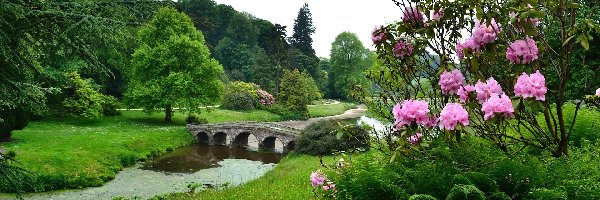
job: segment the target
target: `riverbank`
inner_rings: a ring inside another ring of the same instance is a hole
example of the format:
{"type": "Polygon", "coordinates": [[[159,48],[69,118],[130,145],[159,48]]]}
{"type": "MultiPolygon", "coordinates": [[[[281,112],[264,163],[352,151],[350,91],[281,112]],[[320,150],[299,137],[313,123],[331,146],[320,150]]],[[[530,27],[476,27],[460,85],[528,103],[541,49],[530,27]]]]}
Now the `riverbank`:
{"type": "MultiPolygon", "coordinates": [[[[163,114],[146,115],[140,111],[123,111],[121,116],[107,117],[95,120],[73,118],[61,119],[49,119],[32,122],[23,130],[13,132],[13,141],[0,144],[0,147],[17,152],[16,159],[33,172],[38,174],[40,183],[29,190],[45,191],[69,188],[82,188],[101,185],[110,180],[114,179],[116,174],[125,167],[131,166],[137,162],[155,157],[178,147],[190,145],[194,140],[185,130],[184,126],[185,114],[176,113],[171,124],[162,123],[163,114]]],[[[241,112],[218,109],[212,109],[203,111],[200,116],[208,119],[209,123],[214,123],[234,121],[277,121],[282,118],[278,115],[260,110],[241,112]]],[[[310,106],[309,111],[314,109],[327,110],[327,107],[319,106],[310,106]]],[[[330,109],[329,115],[340,114],[340,109],[330,109]]],[[[4,191],[10,190],[12,188],[0,188],[4,191]]],[[[332,105],[338,107],[342,104],[332,104],[332,105]]]]}

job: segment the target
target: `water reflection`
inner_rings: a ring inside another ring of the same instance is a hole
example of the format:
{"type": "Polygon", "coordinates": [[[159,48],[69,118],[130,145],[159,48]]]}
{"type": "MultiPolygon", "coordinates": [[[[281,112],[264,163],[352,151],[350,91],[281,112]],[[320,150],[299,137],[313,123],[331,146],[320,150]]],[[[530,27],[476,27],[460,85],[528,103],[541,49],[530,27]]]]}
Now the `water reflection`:
{"type": "Polygon", "coordinates": [[[272,163],[277,163],[286,155],[282,153],[270,152],[262,152],[250,151],[244,148],[231,148],[227,146],[219,146],[204,144],[197,144],[192,146],[179,148],[161,157],[145,163],[141,168],[143,169],[155,171],[177,173],[192,173],[204,169],[218,167],[218,162],[227,159],[244,159],[256,161],[260,161],[265,164],[272,163]]]}

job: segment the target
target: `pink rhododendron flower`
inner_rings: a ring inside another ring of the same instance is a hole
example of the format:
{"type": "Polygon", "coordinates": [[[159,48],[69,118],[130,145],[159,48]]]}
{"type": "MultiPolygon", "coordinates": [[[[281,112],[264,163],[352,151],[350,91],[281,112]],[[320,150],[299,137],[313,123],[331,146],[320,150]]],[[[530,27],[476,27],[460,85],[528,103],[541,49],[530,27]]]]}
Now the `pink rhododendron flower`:
{"type": "Polygon", "coordinates": [[[409,142],[413,145],[417,144],[421,139],[424,136],[420,133],[416,133],[415,135],[410,136],[408,140],[409,140],[409,142]]]}
{"type": "Polygon", "coordinates": [[[494,42],[497,38],[497,34],[501,32],[501,30],[500,26],[496,23],[495,19],[491,19],[489,27],[486,23],[481,23],[481,22],[477,20],[474,27],[472,37],[474,42],[479,45],[481,46],[485,46],[487,44],[494,42]]]}
{"type": "MultiPolygon", "coordinates": [[[[511,11],[509,14],[509,17],[512,18],[516,18],[513,25],[514,25],[515,29],[519,32],[524,32],[524,27],[522,26],[526,24],[522,23],[525,22],[518,18],[517,14],[511,11]]],[[[527,18],[529,19],[524,21],[529,21],[531,27],[536,27],[539,20],[538,18],[527,18]]]]}
{"type": "Polygon", "coordinates": [[[414,121],[418,124],[423,124],[423,125],[429,121],[428,113],[430,112],[427,101],[417,100],[404,100],[403,105],[396,104],[393,109],[393,114],[396,120],[396,126],[399,130],[402,126],[411,125],[414,121]]]}
{"type": "Polygon", "coordinates": [[[437,21],[439,22],[441,18],[444,14],[444,10],[441,8],[437,11],[432,10],[430,11],[431,15],[430,13],[431,17],[431,20],[437,21]]]}
{"type": "Polygon", "coordinates": [[[424,125],[425,128],[431,128],[437,126],[438,122],[439,122],[439,118],[438,117],[434,115],[435,116],[430,117],[429,119],[424,125]]]}
{"type": "Polygon", "coordinates": [[[379,44],[385,41],[385,35],[386,31],[384,27],[382,26],[378,26],[380,27],[375,27],[373,31],[372,32],[372,42],[375,44],[379,44]]]}
{"type": "Polygon", "coordinates": [[[462,43],[458,43],[456,46],[456,50],[457,56],[460,60],[464,59],[464,49],[468,49],[472,52],[479,52],[488,44],[494,42],[497,38],[497,36],[502,30],[498,23],[493,19],[491,19],[489,27],[486,23],[482,23],[477,20],[473,29],[473,33],[471,37],[467,39],[462,43]]]}
{"type": "Polygon", "coordinates": [[[273,96],[267,92],[263,90],[256,90],[257,96],[258,94],[259,102],[262,105],[270,106],[275,103],[275,100],[273,96]]]}
{"type": "Polygon", "coordinates": [[[313,172],[310,176],[311,183],[313,187],[315,187],[319,185],[323,185],[327,178],[320,170],[316,170],[318,171],[313,172]]]}
{"type": "Polygon", "coordinates": [[[599,87],[596,91],[596,96],[599,96],[600,98],[600,89],[599,87]]]}
{"type": "Polygon", "coordinates": [[[509,97],[504,94],[500,95],[493,95],[486,101],[482,104],[482,108],[481,109],[484,113],[484,119],[487,120],[494,116],[499,116],[512,117],[514,112],[514,108],[512,104],[512,102],[509,97]]]}
{"type": "Polygon", "coordinates": [[[327,182],[327,184],[325,185],[323,185],[323,190],[324,190],[326,191],[332,189],[330,190],[335,190],[336,188],[335,184],[332,182],[327,182]]]}
{"type": "Polygon", "coordinates": [[[403,57],[411,55],[413,51],[413,45],[407,42],[405,42],[401,40],[402,41],[398,41],[392,50],[395,56],[398,57],[403,57]]]}
{"type": "Polygon", "coordinates": [[[403,11],[403,16],[402,18],[404,22],[409,22],[416,23],[422,21],[423,21],[424,17],[422,13],[420,12],[416,6],[410,6],[412,7],[408,7],[404,10],[403,11]]]}
{"type": "Polygon", "coordinates": [[[459,123],[465,126],[469,125],[469,117],[468,113],[460,104],[456,103],[448,103],[443,109],[440,114],[440,119],[439,117],[440,124],[440,128],[448,130],[455,130],[455,128],[459,123]]]}
{"type": "Polygon", "coordinates": [[[534,74],[528,75],[524,73],[518,78],[517,82],[514,86],[514,90],[515,96],[523,97],[524,98],[535,97],[536,100],[545,101],[545,95],[547,91],[545,80],[544,76],[538,70],[534,74]]]}
{"type": "Polygon", "coordinates": [[[463,84],[465,80],[464,76],[463,75],[460,70],[456,69],[455,69],[450,72],[446,71],[445,71],[440,75],[440,79],[438,84],[441,86],[441,89],[444,94],[456,94],[459,89],[463,84]]]}
{"type": "Polygon", "coordinates": [[[485,102],[490,96],[497,95],[503,93],[501,87],[496,80],[492,77],[491,77],[485,82],[487,83],[484,83],[479,80],[478,81],[475,85],[475,90],[477,94],[477,98],[479,103],[481,104],[485,102]]]}
{"type": "Polygon", "coordinates": [[[511,44],[506,50],[506,57],[511,63],[522,64],[528,64],[532,61],[538,59],[538,50],[536,42],[532,39],[527,36],[525,40],[517,40],[511,44]]]}
{"type": "Polygon", "coordinates": [[[475,91],[475,87],[471,85],[465,85],[467,86],[460,87],[457,92],[458,96],[459,94],[460,101],[464,103],[467,102],[467,101],[469,97],[469,93],[475,91]]]}

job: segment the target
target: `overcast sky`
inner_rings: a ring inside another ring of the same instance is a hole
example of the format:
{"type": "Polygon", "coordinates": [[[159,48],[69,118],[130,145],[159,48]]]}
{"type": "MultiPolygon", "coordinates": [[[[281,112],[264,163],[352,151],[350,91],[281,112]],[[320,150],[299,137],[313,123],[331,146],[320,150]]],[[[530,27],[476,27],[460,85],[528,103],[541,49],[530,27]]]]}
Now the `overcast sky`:
{"type": "Polygon", "coordinates": [[[401,12],[399,8],[390,0],[214,0],[220,4],[228,4],[238,11],[245,11],[259,18],[283,25],[287,27],[287,35],[291,36],[293,33],[292,29],[299,10],[304,3],[308,3],[309,8],[312,14],[313,24],[317,31],[312,35],[313,41],[313,47],[319,57],[329,57],[331,44],[339,33],[346,31],[352,32],[357,34],[365,47],[373,50],[371,39],[371,32],[375,26],[385,24],[396,20],[400,20],[401,12]]]}

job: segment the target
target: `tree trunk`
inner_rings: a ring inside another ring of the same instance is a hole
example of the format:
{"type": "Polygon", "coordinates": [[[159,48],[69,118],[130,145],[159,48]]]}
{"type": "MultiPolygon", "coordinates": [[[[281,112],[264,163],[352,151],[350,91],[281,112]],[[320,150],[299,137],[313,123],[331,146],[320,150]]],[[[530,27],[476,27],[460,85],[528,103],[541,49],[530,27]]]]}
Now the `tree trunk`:
{"type": "Polygon", "coordinates": [[[167,123],[171,123],[172,121],[173,109],[171,105],[166,105],[165,108],[165,115],[164,122],[167,123]]]}

